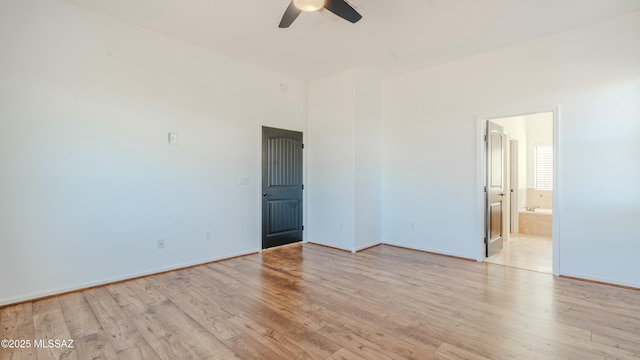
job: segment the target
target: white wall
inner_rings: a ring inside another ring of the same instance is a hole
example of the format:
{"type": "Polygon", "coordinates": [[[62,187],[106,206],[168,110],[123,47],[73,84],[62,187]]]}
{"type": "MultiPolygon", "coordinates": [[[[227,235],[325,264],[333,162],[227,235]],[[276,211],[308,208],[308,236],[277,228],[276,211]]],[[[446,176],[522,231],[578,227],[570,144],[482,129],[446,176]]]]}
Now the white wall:
{"type": "Polygon", "coordinates": [[[538,114],[533,114],[525,117],[526,121],[527,145],[526,151],[527,157],[526,166],[527,164],[527,175],[526,188],[535,188],[535,149],[537,145],[553,145],[553,113],[540,113],[538,114]]]}
{"type": "Polygon", "coordinates": [[[306,232],[308,241],[350,251],[354,250],[355,226],[355,145],[354,141],[355,131],[355,82],[358,72],[354,69],[313,81],[308,84],[308,138],[306,147],[308,163],[308,185],[307,190],[308,208],[306,232]]]}
{"type": "Polygon", "coordinates": [[[308,241],[351,251],[355,251],[380,243],[381,225],[381,181],[380,142],[381,118],[380,106],[381,88],[380,79],[369,69],[353,69],[310,82],[308,86],[308,173],[309,177],[308,198],[308,241]]]}
{"type": "Polygon", "coordinates": [[[260,125],[306,131],[306,88],[303,82],[213,53],[58,0],[13,0],[0,2],[0,169],[0,305],[7,303],[170,268],[256,251],[260,249],[260,125]],[[170,146],[165,143],[168,131],[178,132],[178,146],[170,146]],[[159,238],[166,239],[166,248],[160,251],[155,247],[159,238]],[[280,92],[280,83],[288,85],[288,91],[280,92]],[[249,185],[240,185],[240,179],[249,179],[249,185]]]}
{"type": "Polygon", "coordinates": [[[476,259],[480,259],[482,244],[482,199],[479,156],[480,138],[478,118],[550,110],[560,105],[558,164],[557,201],[554,216],[558,218],[559,270],[561,274],[639,287],[640,253],[636,223],[640,213],[640,71],[640,12],[552,36],[421,70],[387,80],[383,84],[383,242],[476,259]]]}
{"type": "Polygon", "coordinates": [[[355,151],[355,245],[354,250],[360,250],[381,243],[381,113],[381,81],[375,72],[369,69],[358,69],[355,90],[355,151]]]}

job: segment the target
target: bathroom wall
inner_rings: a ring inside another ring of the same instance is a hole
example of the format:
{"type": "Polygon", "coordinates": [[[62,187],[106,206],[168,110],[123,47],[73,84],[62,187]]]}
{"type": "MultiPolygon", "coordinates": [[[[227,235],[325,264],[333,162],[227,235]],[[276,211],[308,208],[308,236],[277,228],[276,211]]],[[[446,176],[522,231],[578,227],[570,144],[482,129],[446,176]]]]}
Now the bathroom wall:
{"type": "MultiPolygon", "coordinates": [[[[541,208],[552,208],[553,191],[549,191],[535,190],[535,146],[541,144],[553,144],[553,113],[549,112],[519,116],[492,119],[491,121],[502,126],[506,138],[510,140],[517,140],[519,149],[518,158],[518,208],[522,209],[526,207],[537,206],[541,208]]],[[[509,156],[510,152],[509,148],[510,144],[507,144],[507,163],[506,167],[508,170],[509,156]]]]}
{"type": "Polygon", "coordinates": [[[540,208],[548,209],[552,209],[553,205],[553,191],[536,190],[535,188],[526,188],[526,207],[532,207],[536,206],[540,208]]]}
{"type": "Polygon", "coordinates": [[[543,208],[552,209],[552,205],[553,191],[535,190],[535,149],[536,145],[549,145],[553,144],[553,113],[540,113],[526,116],[525,121],[527,141],[526,144],[526,207],[531,207],[536,206],[543,208]]]}

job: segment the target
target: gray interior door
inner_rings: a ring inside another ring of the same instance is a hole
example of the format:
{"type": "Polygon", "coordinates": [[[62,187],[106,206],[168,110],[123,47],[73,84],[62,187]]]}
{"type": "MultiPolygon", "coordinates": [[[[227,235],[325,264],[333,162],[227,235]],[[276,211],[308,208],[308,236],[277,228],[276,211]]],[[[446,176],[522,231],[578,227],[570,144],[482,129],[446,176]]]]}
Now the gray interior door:
{"type": "Polygon", "coordinates": [[[486,194],[485,227],[486,257],[488,257],[500,251],[503,247],[503,217],[505,194],[504,154],[503,133],[503,128],[489,120],[487,123],[486,146],[486,194]]]}
{"type": "Polygon", "coordinates": [[[302,193],[303,189],[302,178],[302,154],[303,150],[302,133],[274,128],[263,127],[262,142],[262,247],[267,248],[286,244],[302,240],[302,193]]]}

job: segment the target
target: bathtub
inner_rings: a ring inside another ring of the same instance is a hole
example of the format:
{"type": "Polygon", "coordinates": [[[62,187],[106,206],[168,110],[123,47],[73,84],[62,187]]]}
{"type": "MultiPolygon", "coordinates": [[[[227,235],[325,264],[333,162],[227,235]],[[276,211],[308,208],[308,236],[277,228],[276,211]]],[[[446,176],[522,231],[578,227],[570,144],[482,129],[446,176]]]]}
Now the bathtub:
{"type": "Polygon", "coordinates": [[[551,215],[552,213],[552,209],[539,208],[535,208],[537,209],[530,211],[525,209],[521,212],[530,213],[542,214],[551,215]]]}
{"type": "Polygon", "coordinates": [[[524,234],[551,238],[552,234],[552,209],[536,208],[535,210],[531,211],[524,209],[519,211],[518,218],[519,233],[524,234]]]}

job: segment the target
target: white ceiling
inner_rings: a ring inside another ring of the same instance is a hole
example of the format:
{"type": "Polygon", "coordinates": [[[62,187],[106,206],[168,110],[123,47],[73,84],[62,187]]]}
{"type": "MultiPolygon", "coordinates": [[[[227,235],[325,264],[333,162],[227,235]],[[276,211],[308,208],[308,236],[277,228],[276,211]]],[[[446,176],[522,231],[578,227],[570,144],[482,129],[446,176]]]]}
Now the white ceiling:
{"type": "Polygon", "coordinates": [[[640,0],[356,0],[350,1],[364,17],[359,23],[351,24],[326,11],[319,13],[302,13],[289,29],[281,29],[277,26],[290,0],[66,0],[72,3],[107,14],[206,48],[302,79],[310,80],[354,67],[367,66],[378,66],[391,73],[456,59],[640,10],[640,0]]]}

